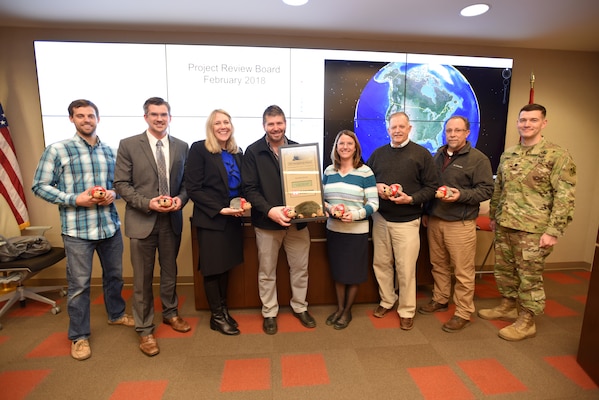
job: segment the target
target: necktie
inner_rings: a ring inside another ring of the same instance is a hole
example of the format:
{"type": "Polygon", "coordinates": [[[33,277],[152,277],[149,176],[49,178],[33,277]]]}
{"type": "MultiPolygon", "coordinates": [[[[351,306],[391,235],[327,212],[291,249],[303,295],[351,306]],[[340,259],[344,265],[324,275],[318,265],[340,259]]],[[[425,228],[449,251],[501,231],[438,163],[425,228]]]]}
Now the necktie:
{"type": "Polygon", "coordinates": [[[156,156],[158,173],[159,187],[159,195],[170,195],[167,178],[166,171],[166,164],[163,149],[163,143],[159,139],[156,144],[156,156]]]}

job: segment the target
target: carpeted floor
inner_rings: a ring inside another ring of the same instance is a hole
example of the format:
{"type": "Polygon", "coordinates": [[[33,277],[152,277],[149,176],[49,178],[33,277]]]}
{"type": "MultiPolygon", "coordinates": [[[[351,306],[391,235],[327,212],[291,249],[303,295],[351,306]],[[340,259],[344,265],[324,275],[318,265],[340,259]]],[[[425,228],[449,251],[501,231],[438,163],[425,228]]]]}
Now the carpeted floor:
{"type": "MultiPolygon", "coordinates": [[[[209,312],[194,310],[193,286],[179,285],[180,314],[192,324],[192,331],[184,334],[174,332],[170,327],[159,324],[156,333],[161,353],[151,359],[140,352],[134,329],[107,324],[100,287],[92,289],[92,358],[81,362],[71,359],[67,336],[68,318],[65,301],[54,293],[48,296],[58,299],[63,311],[54,316],[49,306],[29,300],[25,309],[16,305],[0,321],[4,328],[0,332],[0,399],[112,399],[116,400],[163,399],[450,399],[599,399],[599,389],[575,362],[590,274],[583,270],[549,271],[545,275],[547,298],[546,314],[537,318],[537,337],[520,342],[507,342],[497,337],[497,331],[508,323],[487,321],[474,317],[470,326],[460,333],[444,333],[440,325],[451,317],[453,309],[432,315],[416,315],[413,331],[401,331],[395,311],[378,320],[372,316],[373,304],[359,304],[354,307],[353,320],[347,329],[338,331],[324,323],[334,306],[309,307],[319,325],[314,329],[304,329],[285,306],[279,314],[279,334],[267,336],[261,330],[262,319],[258,309],[231,310],[243,333],[238,337],[227,337],[208,329],[209,312]]],[[[499,297],[492,275],[478,277],[475,302],[478,309],[496,306],[499,297]]],[[[423,304],[430,299],[430,287],[419,287],[418,303],[423,304]]],[[[131,286],[126,286],[124,292],[130,313],[131,286]]]]}

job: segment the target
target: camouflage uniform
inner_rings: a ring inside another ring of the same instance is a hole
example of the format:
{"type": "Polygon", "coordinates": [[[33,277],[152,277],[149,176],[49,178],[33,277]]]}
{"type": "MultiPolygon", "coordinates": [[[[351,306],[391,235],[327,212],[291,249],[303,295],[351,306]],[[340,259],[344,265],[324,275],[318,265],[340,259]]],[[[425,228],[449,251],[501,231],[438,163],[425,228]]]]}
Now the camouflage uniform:
{"type": "Polygon", "coordinates": [[[566,227],[573,219],[576,176],[576,167],[568,151],[543,139],[534,146],[517,145],[508,149],[502,154],[496,178],[494,191],[490,204],[490,217],[496,221],[496,243],[495,247],[496,263],[494,272],[499,292],[506,298],[519,300],[520,306],[537,315],[543,313],[545,305],[545,297],[542,274],[546,257],[551,253],[552,248],[543,249],[539,247],[539,240],[544,233],[557,237],[562,236],[566,227]]]}

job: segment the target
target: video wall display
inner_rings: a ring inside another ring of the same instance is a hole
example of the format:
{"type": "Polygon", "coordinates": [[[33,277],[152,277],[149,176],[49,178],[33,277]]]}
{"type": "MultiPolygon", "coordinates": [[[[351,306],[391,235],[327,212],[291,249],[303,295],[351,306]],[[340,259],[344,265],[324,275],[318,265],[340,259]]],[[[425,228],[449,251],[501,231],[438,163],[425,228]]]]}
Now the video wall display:
{"type": "Polygon", "coordinates": [[[389,142],[385,118],[394,111],[404,111],[410,116],[413,127],[410,138],[433,152],[444,143],[443,122],[453,114],[465,115],[471,122],[471,142],[490,157],[494,170],[504,149],[512,59],[399,53],[312,49],[233,46],[71,42],[34,41],[45,145],[73,136],[75,131],[68,118],[67,107],[73,99],[84,98],[93,101],[99,107],[100,117],[97,133],[101,140],[117,149],[120,139],[143,132],[147,127],[143,117],[143,103],[148,97],[158,96],[168,100],[172,108],[170,133],[190,144],[205,137],[205,120],[213,109],[223,109],[231,114],[237,142],[243,149],[264,135],[262,112],[271,104],[279,105],[286,113],[288,138],[301,143],[319,143],[324,168],[329,164],[332,142],[338,131],[349,128],[357,133],[366,159],[374,148],[389,142]]]}

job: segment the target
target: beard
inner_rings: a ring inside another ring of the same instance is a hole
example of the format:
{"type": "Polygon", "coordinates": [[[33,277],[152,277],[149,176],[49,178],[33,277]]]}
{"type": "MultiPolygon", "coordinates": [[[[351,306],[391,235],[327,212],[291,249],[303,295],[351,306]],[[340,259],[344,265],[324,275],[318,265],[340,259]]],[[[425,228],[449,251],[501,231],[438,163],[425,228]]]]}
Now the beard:
{"type": "Polygon", "coordinates": [[[84,137],[90,137],[94,136],[96,131],[96,127],[92,127],[87,125],[82,127],[81,126],[77,126],[76,129],[79,134],[84,137]]]}

